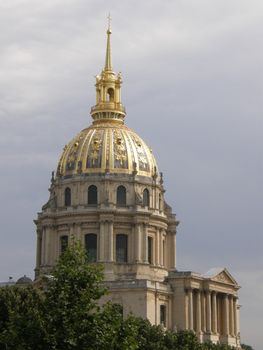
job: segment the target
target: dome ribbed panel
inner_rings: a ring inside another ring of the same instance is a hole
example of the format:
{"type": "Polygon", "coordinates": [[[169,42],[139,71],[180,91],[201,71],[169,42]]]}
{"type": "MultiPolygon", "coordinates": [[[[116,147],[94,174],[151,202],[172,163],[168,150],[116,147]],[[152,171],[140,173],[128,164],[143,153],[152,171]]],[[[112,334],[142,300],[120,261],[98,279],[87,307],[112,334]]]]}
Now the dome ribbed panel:
{"type": "Polygon", "coordinates": [[[110,123],[106,123],[97,124],[83,130],[66,145],[60,159],[57,172],[58,176],[64,176],[93,173],[106,173],[104,172],[115,173],[131,174],[136,173],[143,176],[152,177],[157,169],[156,162],[151,150],[141,138],[133,131],[124,125],[110,123]]]}

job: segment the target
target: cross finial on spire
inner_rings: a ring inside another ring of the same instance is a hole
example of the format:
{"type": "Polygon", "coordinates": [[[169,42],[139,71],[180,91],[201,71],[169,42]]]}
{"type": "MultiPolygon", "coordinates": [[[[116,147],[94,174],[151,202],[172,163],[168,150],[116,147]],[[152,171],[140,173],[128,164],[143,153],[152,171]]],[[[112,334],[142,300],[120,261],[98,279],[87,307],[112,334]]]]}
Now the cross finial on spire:
{"type": "Polygon", "coordinates": [[[108,22],[107,37],[107,45],[106,52],[105,69],[107,71],[111,71],[112,69],[111,49],[110,39],[111,31],[111,18],[110,13],[107,18],[108,18],[108,22]]]}
{"type": "Polygon", "coordinates": [[[110,12],[107,18],[108,20],[108,30],[111,31],[111,24],[112,18],[110,14],[110,12]]]}

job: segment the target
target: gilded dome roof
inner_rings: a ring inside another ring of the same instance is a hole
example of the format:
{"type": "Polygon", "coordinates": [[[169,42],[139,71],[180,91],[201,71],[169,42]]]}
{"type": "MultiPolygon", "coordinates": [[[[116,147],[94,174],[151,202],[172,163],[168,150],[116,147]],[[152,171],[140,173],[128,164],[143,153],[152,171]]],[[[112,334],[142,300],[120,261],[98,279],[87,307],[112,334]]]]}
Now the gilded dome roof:
{"type": "Polygon", "coordinates": [[[91,126],[83,130],[72,139],[64,148],[63,154],[60,159],[57,171],[58,176],[62,176],[93,173],[111,173],[134,174],[150,177],[157,175],[157,167],[156,162],[151,150],[141,138],[133,131],[123,124],[115,123],[111,121],[102,121],[99,123],[95,123],[91,126]]]}

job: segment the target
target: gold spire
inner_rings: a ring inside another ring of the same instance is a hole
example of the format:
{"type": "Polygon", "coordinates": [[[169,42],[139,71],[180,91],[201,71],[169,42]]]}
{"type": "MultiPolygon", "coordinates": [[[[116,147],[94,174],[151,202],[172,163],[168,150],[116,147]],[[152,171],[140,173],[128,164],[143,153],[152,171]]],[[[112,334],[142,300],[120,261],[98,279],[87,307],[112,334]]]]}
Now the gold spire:
{"type": "Polygon", "coordinates": [[[123,123],[126,112],[124,107],[121,102],[121,86],[122,82],[121,73],[116,74],[112,69],[111,48],[110,36],[112,32],[111,31],[111,18],[109,14],[108,18],[107,41],[106,56],[104,69],[102,70],[101,74],[96,76],[96,105],[91,108],[91,115],[95,123],[102,121],[112,121],[116,122],[123,123]]]}
{"type": "Polygon", "coordinates": [[[105,71],[112,71],[112,64],[111,51],[111,47],[110,36],[112,32],[111,29],[111,17],[109,13],[108,19],[108,23],[107,38],[106,58],[105,61],[105,71]]]}

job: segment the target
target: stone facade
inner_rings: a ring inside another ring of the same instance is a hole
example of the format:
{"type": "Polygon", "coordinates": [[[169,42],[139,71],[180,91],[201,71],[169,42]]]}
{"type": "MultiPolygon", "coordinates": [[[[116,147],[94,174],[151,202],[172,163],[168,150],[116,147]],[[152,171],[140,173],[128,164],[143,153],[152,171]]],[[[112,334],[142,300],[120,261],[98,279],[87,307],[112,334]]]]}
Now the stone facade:
{"type": "Polygon", "coordinates": [[[83,130],[66,145],[59,161],[56,174],[52,174],[49,199],[35,221],[37,228],[37,239],[36,280],[43,274],[48,274],[60,255],[73,237],[81,241],[86,249],[91,261],[101,263],[104,267],[105,281],[111,293],[102,299],[102,303],[109,299],[122,305],[126,316],[130,312],[149,319],[152,324],[160,324],[169,329],[189,329],[194,330],[201,341],[206,340],[234,345],[239,349],[239,309],[237,292],[239,288],[235,280],[226,269],[212,269],[205,275],[189,272],[178,272],[176,268],[176,238],[178,222],[175,215],[164,199],[163,179],[151,150],[139,136],[124,124],[125,109],[121,102],[121,75],[113,73],[111,61],[110,28],[107,32],[107,45],[105,66],[101,74],[96,77],[96,105],[91,108],[92,125],[83,130]]]}

